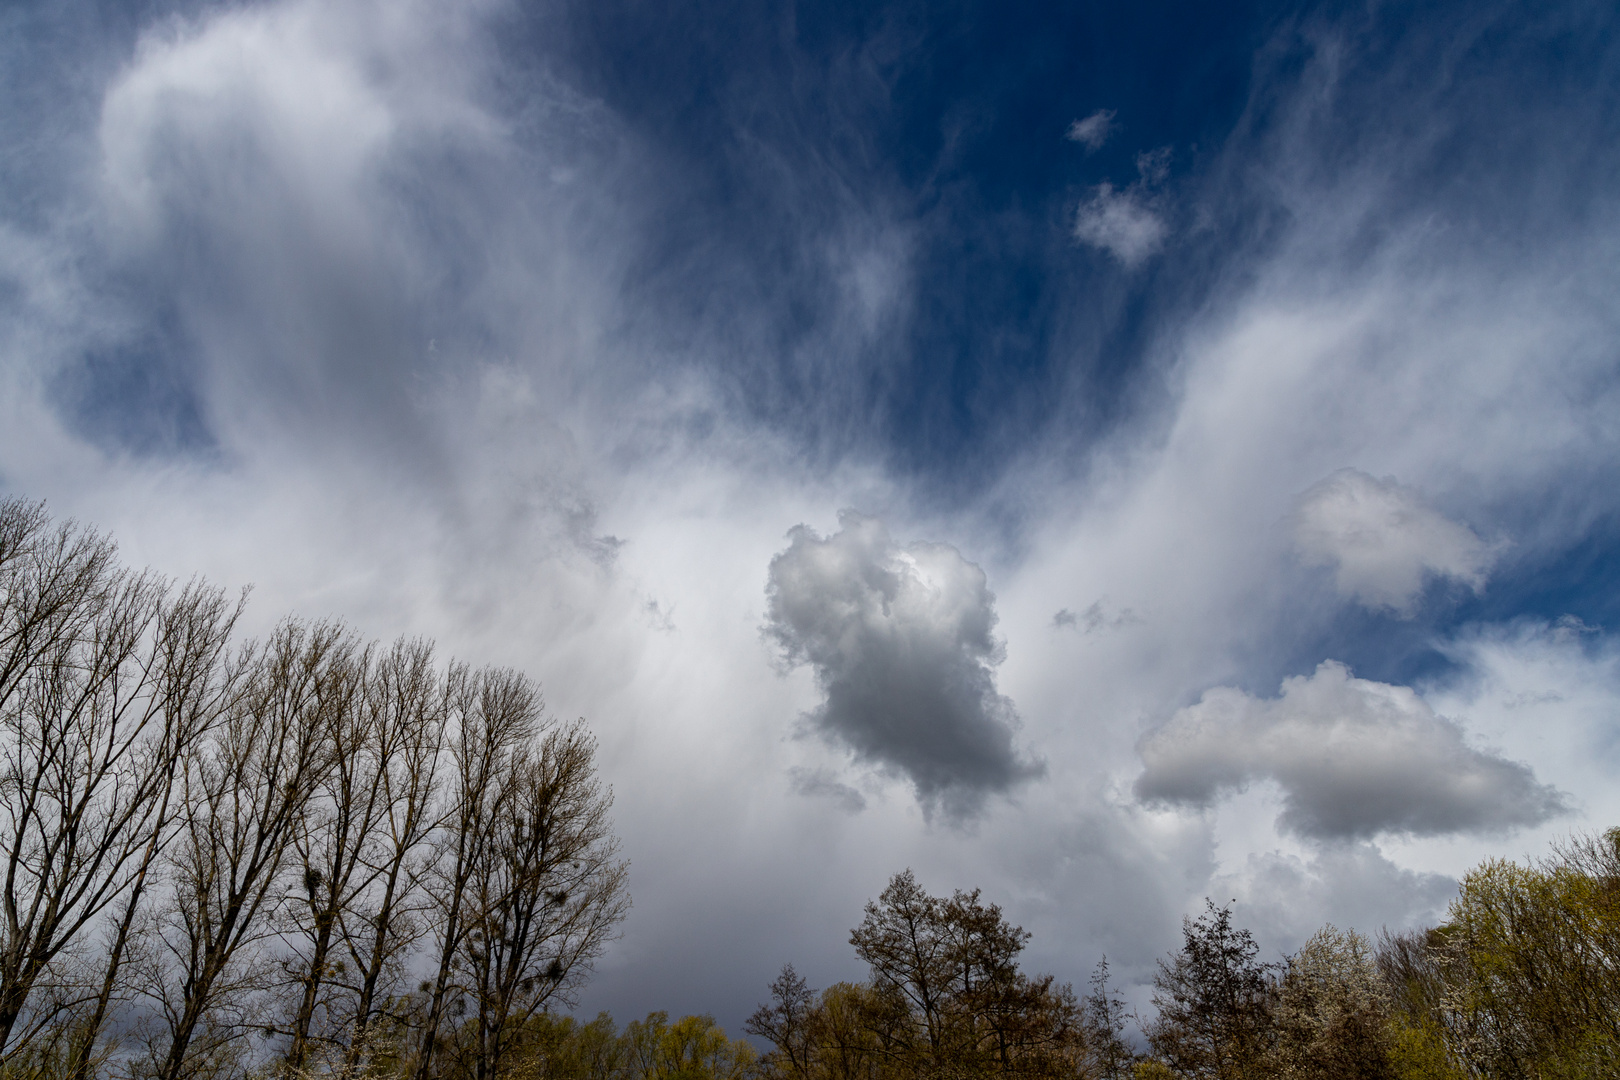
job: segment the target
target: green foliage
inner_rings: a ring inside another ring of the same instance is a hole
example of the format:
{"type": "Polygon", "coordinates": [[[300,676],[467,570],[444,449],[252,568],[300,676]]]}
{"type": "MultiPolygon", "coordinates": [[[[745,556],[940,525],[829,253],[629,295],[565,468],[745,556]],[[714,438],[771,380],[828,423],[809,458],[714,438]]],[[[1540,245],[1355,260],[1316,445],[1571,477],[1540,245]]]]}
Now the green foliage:
{"type": "Polygon", "coordinates": [[[583,1024],[573,1017],[539,1014],[525,1024],[511,1069],[500,1074],[513,1080],[743,1080],[753,1074],[757,1054],[745,1040],[730,1040],[710,1016],[690,1016],[671,1022],[667,1013],[660,1011],[626,1025],[621,1033],[606,1012],[583,1024]]]}
{"type": "Polygon", "coordinates": [[[1177,1073],[1162,1061],[1150,1058],[1136,1063],[1132,1072],[1132,1080],[1176,1080],[1177,1073]]]}
{"type": "Polygon", "coordinates": [[[625,1047],[625,1062],[621,1075],[627,1080],[739,1080],[748,1075],[756,1059],[752,1047],[743,1040],[731,1041],[710,1016],[689,1016],[670,1024],[666,1012],[651,1013],[645,1020],[628,1023],[622,1037],[625,1047]]]}
{"type": "Polygon", "coordinates": [[[1576,840],[1531,867],[1491,859],[1466,875],[1440,941],[1439,958],[1447,989],[1441,1006],[1442,1025],[1456,1034],[1457,1051],[1474,1074],[1485,1077],[1578,1077],[1620,1075],[1620,829],[1612,829],[1602,837],[1576,840]]]}
{"type": "Polygon", "coordinates": [[[1375,951],[1361,935],[1325,926],[1282,966],[1269,970],[1257,962],[1253,938],[1231,924],[1229,909],[1215,908],[1185,926],[1183,948],[1162,964],[1156,983],[1158,1015],[1146,1028],[1154,1058],[1137,1066],[1137,1077],[1293,1077],[1323,1080],[1583,1080],[1620,1076],[1620,828],[1601,836],[1574,839],[1532,866],[1490,859],[1466,875],[1444,925],[1419,934],[1384,935],[1375,951]]]}
{"type": "Polygon", "coordinates": [[[1620,829],[1600,837],[1574,840],[1532,866],[1490,859],[1466,876],[1445,924],[1424,932],[1381,936],[1376,948],[1361,934],[1326,925],[1281,964],[1262,964],[1254,936],[1234,923],[1231,909],[1214,907],[1184,924],[1182,948],[1162,961],[1155,984],[1158,1015],[1144,1028],[1153,1053],[1138,1056],[1123,1036],[1129,1014],[1108,986],[1107,964],[1099,964],[1089,995],[1080,1000],[1048,976],[1026,976],[1016,962],[1028,936],[975,892],[931,897],[908,872],[895,877],[852,934],[852,943],[873,974],[863,983],[836,983],[817,994],[789,965],[770,987],[771,999],[748,1020],[747,1030],[773,1047],[761,1057],[701,1015],[672,1022],[660,1011],[617,1031],[606,1014],[588,1023],[542,1013],[526,1021],[514,1044],[514,1067],[498,1075],[519,1080],[967,1080],[984,1076],[1082,1080],[1588,1080],[1620,1076],[1620,829]]]}
{"type": "Polygon", "coordinates": [[[1434,1022],[1415,1022],[1405,1017],[1392,1017],[1388,1025],[1389,1058],[1394,1076],[1401,1080],[1464,1080],[1466,1073],[1454,1063],[1447,1049],[1442,1028],[1434,1022]]]}
{"type": "Polygon", "coordinates": [[[584,1024],[572,1017],[541,1013],[526,1024],[513,1073],[514,1080],[619,1080],[626,1048],[611,1017],[605,1012],[584,1024]]]}

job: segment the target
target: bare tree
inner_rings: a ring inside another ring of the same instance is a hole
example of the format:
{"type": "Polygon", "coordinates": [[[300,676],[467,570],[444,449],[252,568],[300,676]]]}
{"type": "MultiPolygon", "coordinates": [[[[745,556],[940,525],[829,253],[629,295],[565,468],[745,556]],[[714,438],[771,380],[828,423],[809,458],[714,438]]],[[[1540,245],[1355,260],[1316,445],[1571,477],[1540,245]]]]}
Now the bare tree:
{"type": "Polygon", "coordinates": [[[1131,1075],[1138,1060],[1123,1034],[1133,1014],[1128,1011],[1127,1004],[1110,985],[1110,968],[1105,955],[1095,967],[1090,982],[1092,990],[1081,1002],[1086,1057],[1089,1067],[1096,1080],[1123,1080],[1131,1075]]]}
{"type": "Polygon", "coordinates": [[[955,965],[951,943],[941,932],[945,900],[929,895],[917,882],[911,869],[895,875],[877,901],[866,904],[864,922],[852,932],[850,940],[860,958],[871,967],[875,988],[901,1000],[920,1025],[920,1032],[907,1032],[906,1045],[894,1048],[904,1057],[922,1060],[938,1058],[945,1052],[947,1039],[947,999],[955,965]]]}
{"type": "Polygon", "coordinates": [[[154,575],[122,569],[111,540],[72,523],[53,524],[41,504],[0,501],[0,1072],[49,1070],[87,1080],[111,1051],[101,1037],[131,994],[153,1006],[140,1025],[150,1044],[142,1074],[167,1080],[263,1069],[260,1037],[286,1036],[280,1068],[289,1077],[330,1066],[352,1076],[386,1057],[405,1059],[402,1070],[429,1080],[447,1032],[484,1080],[508,1065],[518,1033],[553,1003],[570,1003],[630,905],[607,813],[613,799],[595,773],[595,744],[582,724],[554,725],[530,679],[509,670],[437,669],[427,642],[363,647],[341,625],[284,620],[264,643],[230,647],[243,604],[196,580],[181,589],[154,575]],[[425,961],[432,966],[419,996],[399,993],[404,974],[425,961]],[[419,1021],[414,1056],[396,1034],[419,1021]],[[411,953],[431,933],[430,956],[411,953]]]}
{"type": "Polygon", "coordinates": [[[433,898],[434,974],[425,987],[425,1011],[415,1065],[417,1080],[430,1078],[448,1007],[453,1002],[465,1009],[453,980],[459,955],[477,924],[467,894],[487,857],[494,825],[516,793],[521,764],[543,717],[539,695],[528,681],[511,671],[483,670],[474,674],[461,667],[452,667],[448,680],[450,783],[448,806],[438,827],[438,852],[429,876],[429,890],[433,898]]]}
{"type": "Polygon", "coordinates": [[[370,892],[360,893],[339,915],[345,947],[356,971],[350,1040],[345,1055],[345,1068],[352,1076],[370,1049],[386,973],[399,955],[419,938],[422,927],[415,895],[427,843],[438,820],[435,803],[445,730],[448,684],[435,673],[429,643],[401,641],[379,662],[367,684],[366,702],[372,743],[365,756],[378,778],[381,812],[377,838],[363,857],[374,884],[370,892]]]}
{"type": "Polygon", "coordinates": [[[289,899],[296,966],[297,1000],[288,1026],[289,1042],[283,1065],[291,1076],[302,1072],[317,1049],[341,1061],[353,1073],[374,1041],[373,1022],[383,981],[402,949],[418,938],[420,921],[413,918],[417,866],[436,821],[433,798],[443,737],[444,702],[429,643],[401,641],[379,656],[369,648],[356,659],[353,688],[326,713],[333,765],[292,836],[302,873],[289,899]]]}
{"type": "Polygon", "coordinates": [[[291,832],[332,762],[325,714],[351,690],[353,641],[340,627],[328,623],[309,626],[289,620],[277,629],[266,645],[250,653],[247,684],[212,741],[183,760],[180,781],[188,812],[170,863],[173,884],[157,930],[164,962],[151,974],[145,993],[159,1006],[168,1046],[158,1051],[155,1074],[165,1080],[194,1075],[240,1032],[249,1001],[263,974],[235,963],[270,932],[265,917],[280,888],[291,832]]]}
{"type": "Polygon", "coordinates": [[[105,600],[116,576],[115,547],[111,540],[69,522],[53,528],[43,505],[10,498],[0,502],[0,710],[9,710],[20,684],[32,674],[41,659],[65,643],[80,639],[105,600]]]}
{"type": "Polygon", "coordinates": [[[817,1009],[816,997],[805,979],[798,974],[791,964],[786,964],[769,988],[773,1004],[760,1006],[745,1022],[745,1031],[774,1045],[777,1049],[764,1060],[767,1068],[801,1080],[807,1080],[811,1073],[815,1048],[813,1023],[817,1009]]]}
{"type": "Polygon", "coordinates": [[[337,974],[331,958],[340,945],[340,918],[373,880],[363,860],[383,812],[381,782],[368,752],[376,743],[371,733],[372,712],[363,706],[372,663],[372,650],[359,651],[334,679],[319,718],[332,764],[295,821],[290,838],[298,857],[296,869],[301,871],[288,899],[297,999],[288,1032],[290,1039],[284,1062],[288,1075],[297,1075],[305,1066],[318,1009],[332,1011],[326,1000],[330,975],[337,974]]]}
{"type": "Polygon", "coordinates": [[[71,523],[52,527],[42,507],[9,500],[0,503],[0,792],[0,843],[4,849],[4,886],[0,896],[0,1059],[23,1054],[43,1031],[59,1040],[70,1025],[77,1029],[70,1059],[84,1059],[102,1025],[127,936],[128,920],[120,917],[105,977],[98,989],[56,993],[31,1004],[30,997],[54,963],[122,895],[126,913],[138,903],[155,852],[169,828],[174,760],[200,733],[194,684],[208,685],[236,612],[217,591],[195,582],[177,594],[151,574],[133,574],[117,566],[111,541],[71,523]],[[84,1011],[72,1026],[62,1010],[84,1011]]]}
{"type": "Polygon", "coordinates": [[[515,774],[511,797],[500,806],[493,825],[493,842],[485,847],[471,877],[469,932],[458,960],[473,1007],[470,1075],[483,1080],[499,1075],[517,1033],[531,1017],[554,1001],[567,1003],[627,911],[626,867],[619,861],[608,815],[612,799],[595,774],[595,742],[581,723],[547,729],[537,750],[514,760],[515,774]]]}
{"type": "Polygon", "coordinates": [[[144,766],[150,811],[135,834],[142,846],[109,936],[105,971],[96,996],[80,1026],[69,1060],[70,1080],[85,1080],[120,977],[126,953],[156,865],[186,807],[177,796],[175,780],[181,762],[208,733],[233,704],[238,672],[225,661],[229,635],[241,612],[245,596],[232,606],[220,592],[194,583],[160,611],[157,638],[158,677],[156,693],[163,718],[155,738],[147,745],[144,766]]]}
{"type": "MultiPolygon", "coordinates": [[[[98,617],[103,616],[125,576],[117,568],[112,541],[68,522],[54,527],[43,505],[10,498],[0,502],[0,788],[6,863],[4,927],[0,948],[0,1053],[7,1060],[26,1052],[34,1024],[14,1032],[36,983],[68,939],[49,910],[64,885],[62,859],[72,862],[78,851],[62,852],[51,818],[71,810],[83,798],[72,776],[76,764],[52,736],[58,719],[40,715],[51,688],[64,682],[71,672],[47,673],[52,665],[86,651],[98,617]],[[54,805],[66,779],[69,808],[54,805]]],[[[49,1023],[62,1005],[59,997],[39,1015],[49,1023]]]]}
{"type": "MultiPolygon", "coordinates": [[[[149,805],[138,758],[151,710],[146,692],[153,663],[145,641],[163,595],[160,582],[124,574],[109,566],[107,572],[79,602],[73,625],[38,649],[0,712],[2,812],[0,843],[4,848],[4,885],[0,895],[4,940],[0,953],[0,1045],[8,1055],[28,1043],[32,1030],[16,1028],[35,984],[51,962],[123,887],[122,865],[133,853],[134,832],[149,805]]],[[[38,1016],[35,1025],[53,1023],[51,1016],[38,1016]]]]}

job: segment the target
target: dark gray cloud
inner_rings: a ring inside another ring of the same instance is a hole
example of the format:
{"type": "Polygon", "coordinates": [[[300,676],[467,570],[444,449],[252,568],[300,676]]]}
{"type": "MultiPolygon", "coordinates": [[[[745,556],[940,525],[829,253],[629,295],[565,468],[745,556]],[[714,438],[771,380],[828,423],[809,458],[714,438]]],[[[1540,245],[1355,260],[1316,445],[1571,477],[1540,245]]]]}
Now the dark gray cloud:
{"type": "Polygon", "coordinates": [[[1019,752],[1012,739],[1018,722],[1012,703],[997,692],[993,668],[1002,660],[1002,647],[993,634],[997,616],[984,572],[947,544],[896,545],[882,522],[845,510],[837,533],[825,538],[802,525],[789,532],[790,546],[770,562],[766,632],[779,646],[788,665],[810,664],[826,700],[807,717],[814,730],[852,750],[858,759],[908,777],[925,809],[942,808],[952,818],[972,814],[987,794],[1004,791],[1044,770],[1019,752]]]}
{"type": "Polygon", "coordinates": [[[1136,795],[1145,800],[1209,806],[1223,794],[1263,779],[1275,780],[1285,795],[1279,827],[1316,839],[1363,837],[1389,832],[1424,835],[1499,830],[1540,823],[1566,809],[1558,791],[1537,781],[1530,767],[1470,746],[1457,723],[1436,713],[1412,689],[1354,678],[1343,664],[1327,660],[1312,675],[1285,679],[1278,699],[1258,699],[1229,686],[1212,689],[1143,741],[1139,749],[1146,768],[1136,783],[1136,795]]]}

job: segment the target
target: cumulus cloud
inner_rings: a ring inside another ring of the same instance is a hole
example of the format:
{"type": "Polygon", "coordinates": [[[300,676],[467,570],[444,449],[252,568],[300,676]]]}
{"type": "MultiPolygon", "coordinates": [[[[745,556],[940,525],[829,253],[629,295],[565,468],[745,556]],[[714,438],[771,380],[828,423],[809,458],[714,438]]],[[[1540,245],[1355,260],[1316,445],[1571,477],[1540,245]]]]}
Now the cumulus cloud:
{"type": "Polygon", "coordinates": [[[1487,544],[1465,525],[1452,521],[1426,504],[1419,493],[1387,477],[1381,480],[1347,467],[1316,483],[1301,496],[1292,520],[1296,549],[1306,565],[1332,567],[1339,592],[1373,609],[1384,609],[1409,618],[1428,578],[1440,576],[1480,590],[1499,549],[1487,544]]]}
{"type": "Polygon", "coordinates": [[[1269,943],[1291,952],[1324,923],[1370,931],[1381,924],[1395,929],[1432,925],[1442,917],[1447,903],[1456,893],[1457,881],[1443,874],[1401,868],[1384,855],[1376,845],[1364,841],[1325,845],[1304,857],[1277,851],[1249,853],[1241,867],[1212,877],[1209,888],[1214,895],[1233,898],[1244,923],[1265,927],[1269,943]]]}
{"type": "Polygon", "coordinates": [[[1107,109],[1099,109],[1083,119],[1073,121],[1066,133],[1066,139],[1082,144],[1089,152],[1098,150],[1117,129],[1119,125],[1114,124],[1115,110],[1107,109]]]}
{"type": "Polygon", "coordinates": [[[1043,770],[1016,750],[1013,737],[1018,722],[1011,701],[997,692],[994,670],[1004,653],[993,633],[997,615],[984,572],[949,545],[933,543],[895,544],[882,522],[845,510],[837,533],[823,538],[804,525],[790,531],[790,546],[770,562],[766,633],[778,644],[788,665],[809,664],[826,699],[807,716],[814,730],[852,750],[858,759],[908,777],[925,809],[943,808],[953,818],[974,813],[988,794],[1006,791],[1043,770]]]}
{"type": "Polygon", "coordinates": [[[1128,269],[1137,267],[1161,247],[1168,231],[1165,222],[1152,207],[1144,191],[1137,185],[1119,191],[1106,182],[1094,188],[1092,197],[1080,206],[1075,222],[1074,235],[1078,240],[1111,253],[1128,269]]]}
{"type": "Polygon", "coordinates": [[[1356,679],[1343,664],[1326,660],[1313,675],[1284,679],[1279,699],[1258,699],[1230,686],[1212,689],[1143,741],[1139,749],[1146,768],[1135,784],[1136,795],[1143,800],[1209,806],[1223,794],[1267,778],[1282,788],[1284,807],[1277,824],[1287,831],[1317,839],[1365,837],[1388,832],[1421,835],[1500,830],[1539,823],[1566,809],[1558,791],[1537,781],[1530,767],[1470,746],[1460,725],[1438,714],[1410,688],[1356,679]]]}

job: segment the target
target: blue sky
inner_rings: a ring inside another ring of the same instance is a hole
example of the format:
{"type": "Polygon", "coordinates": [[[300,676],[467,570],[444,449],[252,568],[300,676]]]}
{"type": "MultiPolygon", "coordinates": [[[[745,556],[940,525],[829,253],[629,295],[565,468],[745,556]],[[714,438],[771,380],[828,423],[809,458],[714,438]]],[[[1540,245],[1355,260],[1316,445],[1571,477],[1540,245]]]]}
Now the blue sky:
{"type": "Polygon", "coordinates": [[[861,975],[845,942],[862,903],[907,865],[934,891],[978,886],[1035,934],[1032,963],[1079,983],[1103,952],[1136,993],[1204,896],[1231,897],[1269,949],[1289,949],[1325,920],[1369,930],[1434,921],[1468,865],[1620,820],[1620,679],[1612,630],[1619,599],[1620,62],[1609,4],[1363,5],[400,3],[283,1],[248,4],[12,4],[0,17],[0,488],[113,531],[130,561],[255,589],[251,619],[340,615],[373,636],[431,635],[448,655],[521,666],[599,733],[637,906],[581,1007],[713,1013],[734,1029],[785,960],[820,984],[861,975]]]}

